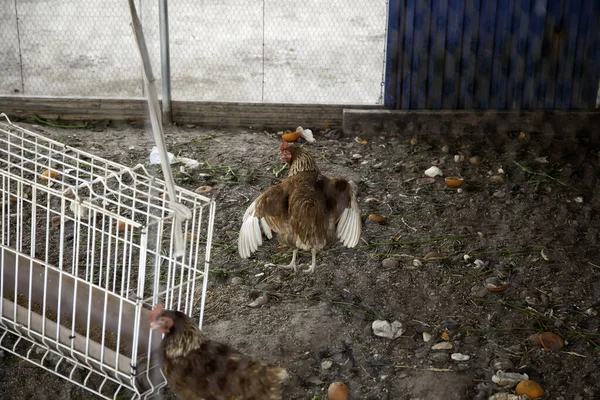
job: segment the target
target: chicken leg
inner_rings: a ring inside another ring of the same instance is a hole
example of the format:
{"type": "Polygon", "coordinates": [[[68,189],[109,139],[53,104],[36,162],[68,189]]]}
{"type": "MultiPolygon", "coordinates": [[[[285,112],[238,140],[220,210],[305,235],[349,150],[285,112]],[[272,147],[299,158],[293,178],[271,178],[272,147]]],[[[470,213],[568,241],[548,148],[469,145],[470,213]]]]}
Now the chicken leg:
{"type": "Polygon", "coordinates": [[[298,250],[299,249],[294,249],[293,252],[293,256],[291,261],[289,265],[281,266],[284,268],[289,269],[293,269],[293,270],[296,274],[297,270],[297,265],[296,261],[298,250]]]}
{"type": "Polygon", "coordinates": [[[313,274],[316,266],[316,249],[313,248],[311,251],[312,253],[312,265],[307,269],[302,271],[304,272],[313,274]]]}

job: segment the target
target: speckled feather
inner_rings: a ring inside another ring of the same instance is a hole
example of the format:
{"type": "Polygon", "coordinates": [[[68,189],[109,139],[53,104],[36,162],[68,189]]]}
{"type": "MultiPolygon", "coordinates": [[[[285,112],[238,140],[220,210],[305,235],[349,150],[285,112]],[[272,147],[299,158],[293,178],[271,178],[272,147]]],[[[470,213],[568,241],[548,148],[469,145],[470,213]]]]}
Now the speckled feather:
{"type": "Polygon", "coordinates": [[[172,391],[183,400],[278,400],[282,398],[283,382],[287,376],[286,370],[279,367],[268,365],[251,357],[242,354],[228,345],[208,339],[185,314],[174,311],[164,311],[161,315],[172,319],[174,323],[170,331],[165,336],[161,343],[162,361],[163,372],[172,391]]]}

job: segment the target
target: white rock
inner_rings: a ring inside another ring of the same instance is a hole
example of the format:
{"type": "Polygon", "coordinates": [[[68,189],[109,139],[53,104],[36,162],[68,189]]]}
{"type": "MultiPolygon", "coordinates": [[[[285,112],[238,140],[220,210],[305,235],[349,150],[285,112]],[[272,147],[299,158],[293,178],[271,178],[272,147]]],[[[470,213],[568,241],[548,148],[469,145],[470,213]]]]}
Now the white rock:
{"type": "Polygon", "coordinates": [[[321,363],[321,367],[323,370],[327,370],[329,369],[333,366],[333,362],[330,360],[325,360],[321,363]]]}
{"type": "Polygon", "coordinates": [[[420,267],[422,266],[422,262],[420,260],[416,259],[414,259],[413,262],[413,266],[416,267],[420,267]]]}
{"type": "Polygon", "coordinates": [[[502,370],[498,370],[496,374],[492,376],[492,381],[497,384],[501,386],[510,386],[515,385],[521,381],[528,380],[529,378],[527,374],[521,374],[517,373],[505,372],[502,370]]]}
{"type": "Polygon", "coordinates": [[[577,203],[583,203],[583,198],[581,197],[575,197],[574,200],[577,203]]]}
{"type": "Polygon", "coordinates": [[[401,336],[405,331],[401,322],[395,320],[391,325],[388,321],[382,320],[375,320],[372,324],[372,329],[375,336],[383,337],[391,339],[395,339],[401,336]]]}
{"type": "Polygon", "coordinates": [[[470,359],[470,356],[468,355],[463,354],[459,353],[455,353],[451,354],[451,359],[457,361],[466,361],[470,359]]]}
{"type": "Polygon", "coordinates": [[[454,161],[457,163],[461,163],[463,162],[465,157],[461,154],[458,154],[454,156],[454,161]]]}
{"type": "Polygon", "coordinates": [[[358,159],[362,158],[362,155],[361,155],[357,153],[355,154],[353,154],[352,157],[354,159],[358,159]]]}
{"type": "Polygon", "coordinates": [[[432,166],[423,173],[427,176],[430,177],[442,176],[443,174],[443,173],[438,167],[434,166],[432,166]]]}
{"type": "Polygon", "coordinates": [[[464,260],[467,261],[471,259],[471,256],[468,254],[464,254],[463,257],[464,260]]]}
{"type": "Polygon", "coordinates": [[[446,342],[441,342],[434,345],[431,349],[434,350],[448,350],[453,348],[453,344],[449,342],[445,341],[446,342]]]}
{"type": "Polygon", "coordinates": [[[477,268],[481,268],[486,266],[487,264],[487,263],[480,259],[476,259],[474,262],[474,263],[477,268]]]}
{"type": "Polygon", "coordinates": [[[268,303],[268,298],[266,294],[263,294],[255,299],[252,303],[248,304],[248,306],[254,308],[259,307],[263,305],[268,303]]]}
{"type": "Polygon", "coordinates": [[[129,147],[129,150],[135,150],[135,145],[134,147],[133,145],[129,147]]]}
{"type": "Polygon", "coordinates": [[[488,400],[529,400],[529,397],[525,395],[521,396],[515,394],[503,392],[501,392],[495,394],[488,398],[488,400]]]}
{"type": "Polygon", "coordinates": [[[429,342],[431,340],[432,336],[431,334],[427,332],[423,332],[422,334],[423,338],[424,343],[425,342],[429,342]]]}

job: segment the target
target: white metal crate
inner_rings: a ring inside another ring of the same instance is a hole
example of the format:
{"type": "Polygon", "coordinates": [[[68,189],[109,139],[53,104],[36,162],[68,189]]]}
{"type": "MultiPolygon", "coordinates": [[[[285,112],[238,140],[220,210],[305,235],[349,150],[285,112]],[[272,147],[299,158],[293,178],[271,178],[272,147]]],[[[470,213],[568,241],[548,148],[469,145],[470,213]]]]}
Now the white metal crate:
{"type": "Polygon", "coordinates": [[[176,188],[176,201],[190,209],[192,217],[183,223],[182,230],[187,242],[185,254],[178,258],[172,257],[175,242],[173,216],[164,182],[149,175],[144,166],[126,167],[49,139],[2,119],[0,123],[0,274],[0,347],[58,375],[107,399],[149,397],[165,384],[155,365],[157,360],[153,352],[161,337],[149,330],[149,312],[156,302],[197,317],[202,324],[215,211],[215,201],[182,188],[176,188]]]}

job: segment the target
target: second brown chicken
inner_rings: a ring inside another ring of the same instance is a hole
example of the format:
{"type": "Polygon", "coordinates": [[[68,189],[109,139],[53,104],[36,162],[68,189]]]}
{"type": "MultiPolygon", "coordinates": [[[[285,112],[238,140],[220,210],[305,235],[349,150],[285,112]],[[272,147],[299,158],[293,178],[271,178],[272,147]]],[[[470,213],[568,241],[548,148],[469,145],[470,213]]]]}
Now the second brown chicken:
{"type": "Polygon", "coordinates": [[[312,264],[305,272],[313,273],[316,266],[316,253],[338,239],[348,248],[356,246],[360,237],[362,226],[357,199],[351,184],[346,179],[328,177],[320,173],[317,165],[312,155],[301,147],[284,142],[280,147],[281,158],[290,166],[289,176],[278,184],[273,186],[260,195],[248,208],[244,214],[238,242],[238,250],[241,258],[248,258],[262,243],[262,233],[270,239],[274,231],[280,244],[293,249],[292,259],[288,267],[297,270],[297,253],[299,249],[312,252],[312,264]]]}

